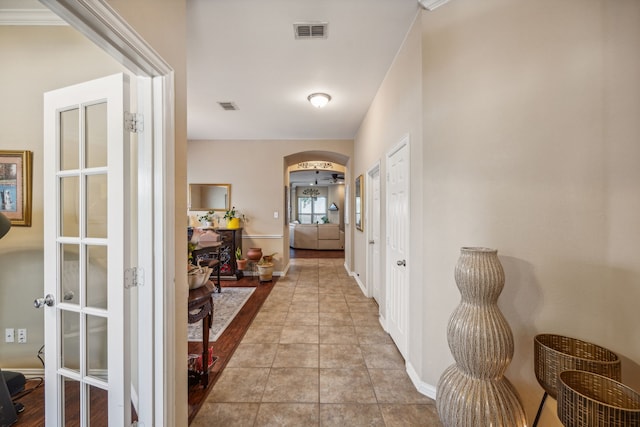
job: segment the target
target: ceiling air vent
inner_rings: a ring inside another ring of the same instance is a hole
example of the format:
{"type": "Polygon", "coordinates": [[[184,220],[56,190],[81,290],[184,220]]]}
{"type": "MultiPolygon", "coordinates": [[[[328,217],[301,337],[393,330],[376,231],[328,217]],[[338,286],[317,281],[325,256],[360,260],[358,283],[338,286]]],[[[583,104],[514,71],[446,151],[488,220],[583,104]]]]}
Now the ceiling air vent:
{"type": "Polygon", "coordinates": [[[233,111],[238,110],[238,107],[232,102],[218,102],[218,103],[222,108],[223,109],[227,111],[233,111]]]}
{"type": "Polygon", "coordinates": [[[300,23],[294,23],[294,33],[296,39],[327,39],[328,22],[302,22],[300,23]]]}

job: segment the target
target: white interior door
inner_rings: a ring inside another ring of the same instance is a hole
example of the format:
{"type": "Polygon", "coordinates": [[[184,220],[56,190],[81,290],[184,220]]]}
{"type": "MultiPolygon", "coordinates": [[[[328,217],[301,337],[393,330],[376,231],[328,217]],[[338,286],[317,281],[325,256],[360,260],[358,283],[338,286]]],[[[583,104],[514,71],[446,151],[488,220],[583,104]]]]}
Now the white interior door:
{"type": "Polygon", "coordinates": [[[386,224],[387,236],[387,253],[386,316],[386,323],[388,331],[402,355],[406,357],[408,336],[409,282],[409,255],[408,251],[410,218],[409,213],[409,191],[410,187],[409,176],[409,141],[407,137],[387,155],[387,220],[386,224]]]}
{"type": "Polygon", "coordinates": [[[124,129],[124,114],[129,104],[129,83],[126,75],[119,74],[45,93],[44,114],[44,231],[45,273],[44,290],[45,346],[45,406],[46,424],[52,426],[74,425],[85,426],[95,425],[126,426],[131,425],[129,304],[124,279],[129,260],[129,187],[127,177],[129,172],[128,133],[124,129]]]}
{"type": "Polygon", "coordinates": [[[380,239],[381,219],[380,172],[379,164],[367,173],[369,177],[367,201],[370,221],[369,222],[368,260],[369,272],[367,281],[370,285],[372,296],[380,305],[384,304],[381,271],[381,243],[380,239]]]}

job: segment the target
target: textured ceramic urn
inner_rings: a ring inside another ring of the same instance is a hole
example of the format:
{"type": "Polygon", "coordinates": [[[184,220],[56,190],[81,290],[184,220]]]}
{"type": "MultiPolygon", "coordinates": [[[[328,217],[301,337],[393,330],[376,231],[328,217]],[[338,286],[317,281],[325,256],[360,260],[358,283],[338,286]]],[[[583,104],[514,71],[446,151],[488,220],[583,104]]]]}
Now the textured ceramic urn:
{"type": "Polygon", "coordinates": [[[445,370],[438,383],[436,404],[440,418],[445,426],[510,427],[526,426],[526,417],[517,393],[511,383],[504,377],[504,373],[512,358],[514,349],[512,332],[506,320],[498,308],[497,301],[504,285],[504,272],[497,255],[497,250],[485,248],[463,247],[455,271],[455,280],[461,295],[461,301],[450,317],[447,333],[449,347],[456,363],[445,370]]]}

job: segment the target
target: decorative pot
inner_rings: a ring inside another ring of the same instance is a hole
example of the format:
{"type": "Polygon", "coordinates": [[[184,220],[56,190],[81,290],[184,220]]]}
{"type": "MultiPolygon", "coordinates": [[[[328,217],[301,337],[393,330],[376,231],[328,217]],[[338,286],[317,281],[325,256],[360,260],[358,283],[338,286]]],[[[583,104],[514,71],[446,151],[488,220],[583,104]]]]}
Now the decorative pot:
{"type": "Polygon", "coordinates": [[[254,261],[259,261],[262,257],[262,252],[261,248],[251,248],[247,251],[246,255],[249,260],[254,261]]]}
{"type": "Polygon", "coordinates": [[[445,370],[438,382],[436,404],[440,419],[445,426],[474,426],[517,427],[526,425],[525,413],[516,390],[504,375],[513,355],[514,347],[512,331],[496,304],[504,285],[504,272],[497,255],[497,250],[485,248],[463,248],[455,270],[455,280],[461,295],[461,302],[451,315],[448,325],[447,336],[449,346],[456,363],[445,370]]]}
{"type": "Polygon", "coordinates": [[[246,265],[248,261],[248,259],[237,259],[236,261],[238,270],[244,270],[246,269],[246,265]]]}
{"type": "Polygon", "coordinates": [[[211,273],[212,269],[208,267],[196,267],[188,272],[188,283],[189,289],[196,289],[205,285],[208,280],[211,273]]]}
{"type": "Polygon", "coordinates": [[[230,229],[236,229],[240,228],[240,218],[231,218],[227,220],[227,228],[230,229]]]}
{"type": "Polygon", "coordinates": [[[258,264],[259,281],[261,282],[265,282],[272,281],[273,267],[275,266],[271,263],[264,263],[262,264],[258,264]]]}

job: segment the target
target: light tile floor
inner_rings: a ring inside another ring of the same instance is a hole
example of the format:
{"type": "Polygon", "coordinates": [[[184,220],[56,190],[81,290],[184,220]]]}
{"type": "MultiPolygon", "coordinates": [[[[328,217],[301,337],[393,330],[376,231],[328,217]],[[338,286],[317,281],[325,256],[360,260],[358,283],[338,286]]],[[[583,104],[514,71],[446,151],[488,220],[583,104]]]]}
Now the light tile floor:
{"type": "Polygon", "coordinates": [[[347,276],[342,259],[293,259],[287,276],[279,279],[191,425],[196,426],[350,426],[440,426],[434,401],[417,392],[406,372],[403,359],[378,322],[378,308],[374,301],[365,297],[353,278],[347,276]]]}

